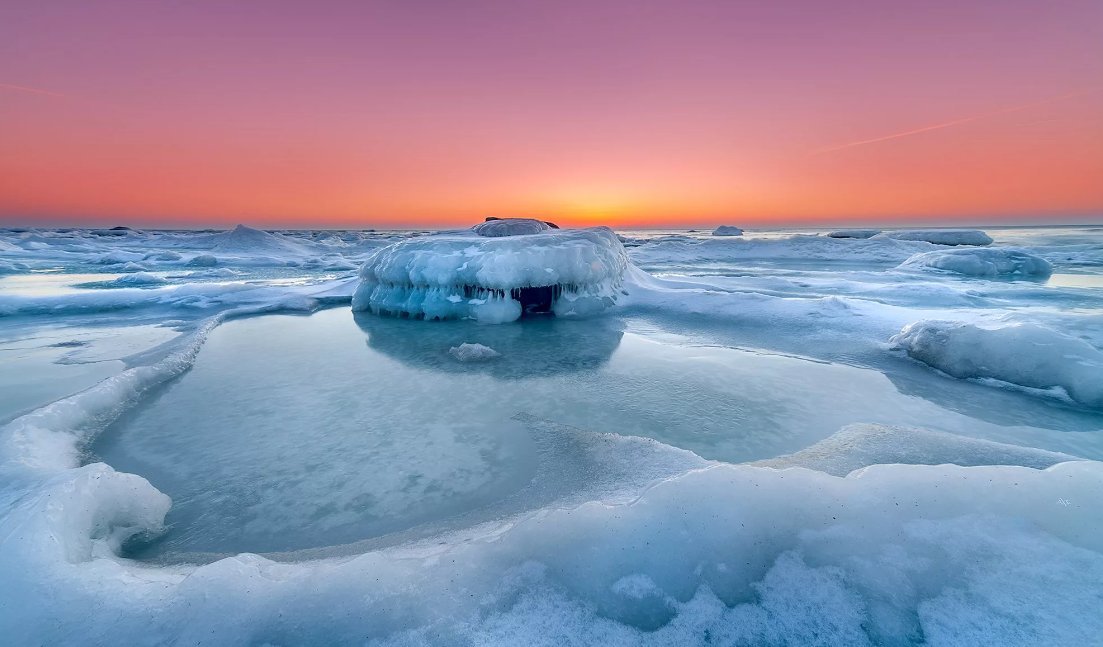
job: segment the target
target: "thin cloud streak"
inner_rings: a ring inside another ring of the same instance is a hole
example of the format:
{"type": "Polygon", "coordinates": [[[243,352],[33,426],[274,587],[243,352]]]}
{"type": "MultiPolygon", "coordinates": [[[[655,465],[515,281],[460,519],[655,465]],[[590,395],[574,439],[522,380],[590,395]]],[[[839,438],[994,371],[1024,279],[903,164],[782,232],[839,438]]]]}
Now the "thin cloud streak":
{"type": "Polygon", "coordinates": [[[818,149],[808,153],[809,157],[860,146],[907,137],[923,133],[952,127],[976,121],[982,119],[1020,111],[1089,94],[1097,90],[1095,88],[1090,90],[1080,90],[1040,100],[940,123],[874,138],[866,139],[818,149]]]}
{"type": "Polygon", "coordinates": [[[44,96],[50,96],[60,98],[66,98],[66,95],[59,93],[47,90],[25,86],[5,83],[0,83],[0,89],[4,89],[29,94],[44,96]]]}

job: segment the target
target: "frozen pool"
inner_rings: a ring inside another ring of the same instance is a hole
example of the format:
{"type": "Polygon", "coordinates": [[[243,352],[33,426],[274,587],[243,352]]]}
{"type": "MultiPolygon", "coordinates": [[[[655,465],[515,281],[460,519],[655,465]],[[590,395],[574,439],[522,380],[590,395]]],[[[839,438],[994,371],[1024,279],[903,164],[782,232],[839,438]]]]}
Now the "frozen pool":
{"type": "Polygon", "coordinates": [[[974,385],[975,392],[1002,399],[1003,417],[994,421],[969,415],[970,388],[938,376],[916,366],[891,379],[878,370],[806,358],[706,344],[634,319],[609,317],[589,320],[537,319],[506,326],[481,326],[472,322],[426,322],[358,315],[339,307],[307,316],[274,315],[230,321],[213,332],[190,373],[165,386],[108,428],[90,448],[91,456],[123,471],[140,474],[174,499],[165,536],[131,543],[132,556],[200,560],[237,552],[277,553],[349,544],[393,534],[436,528],[450,519],[526,509],[527,487],[539,473],[570,469],[564,450],[543,451],[531,421],[542,420],[581,429],[652,438],[710,459],[741,463],[798,451],[857,421],[911,425],[1093,457],[1103,456],[1097,432],[1103,420],[1091,412],[1071,412],[1035,398],[974,385]],[[501,355],[481,362],[459,362],[448,350],[465,342],[487,345],[501,355]]]}

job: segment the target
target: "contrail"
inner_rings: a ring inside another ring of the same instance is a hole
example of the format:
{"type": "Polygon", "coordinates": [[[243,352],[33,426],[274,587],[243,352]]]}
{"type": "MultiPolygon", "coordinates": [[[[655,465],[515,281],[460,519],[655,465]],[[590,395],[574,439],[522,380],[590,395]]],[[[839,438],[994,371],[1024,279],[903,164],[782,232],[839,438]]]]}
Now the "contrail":
{"type": "Polygon", "coordinates": [[[0,88],[30,94],[58,97],[59,98],[66,98],[66,95],[59,93],[37,88],[4,83],[0,83],[0,88]]]}
{"type": "Polygon", "coordinates": [[[1000,109],[971,116],[878,137],[823,148],[812,151],[807,155],[811,157],[821,154],[845,149],[910,136],[926,132],[952,127],[985,118],[1019,111],[1088,94],[1095,90],[1080,90],[1032,102],[1000,109]]]}

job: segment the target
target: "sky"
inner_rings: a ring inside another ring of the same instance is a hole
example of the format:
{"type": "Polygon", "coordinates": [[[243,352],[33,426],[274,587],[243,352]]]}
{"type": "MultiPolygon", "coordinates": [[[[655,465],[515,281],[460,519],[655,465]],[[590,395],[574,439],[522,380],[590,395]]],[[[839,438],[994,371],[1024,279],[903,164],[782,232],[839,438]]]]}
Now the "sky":
{"type": "Polygon", "coordinates": [[[466,1],[430,0],[266,2],[52,0],[0,4],[0,222],[15,224],[214,226],[243,222],[260,226],[429,227],[478,222],[486,216],[535,216],[568,225],[659,226],[1103,222],[1103,2],[1096,0],[757,1],[466,1]]]}

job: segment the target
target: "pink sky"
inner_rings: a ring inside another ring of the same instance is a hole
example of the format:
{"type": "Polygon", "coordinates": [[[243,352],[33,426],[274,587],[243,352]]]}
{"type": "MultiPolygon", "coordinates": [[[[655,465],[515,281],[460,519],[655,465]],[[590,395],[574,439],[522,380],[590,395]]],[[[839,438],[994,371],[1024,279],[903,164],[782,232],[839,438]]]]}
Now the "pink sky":
{"type": "Polygon", "coordinates": [[[441,2],[146,2],[11,2],[0,9],[0,220],[11,223],[214,225],[242,222],[268,226],[430,226],[477,221],[488,215],[535,215],[568,224],[606,223],[623,226],[885,222],[1066,222],[1103,220],[1103,2],[816,2],[441,2]]]}

